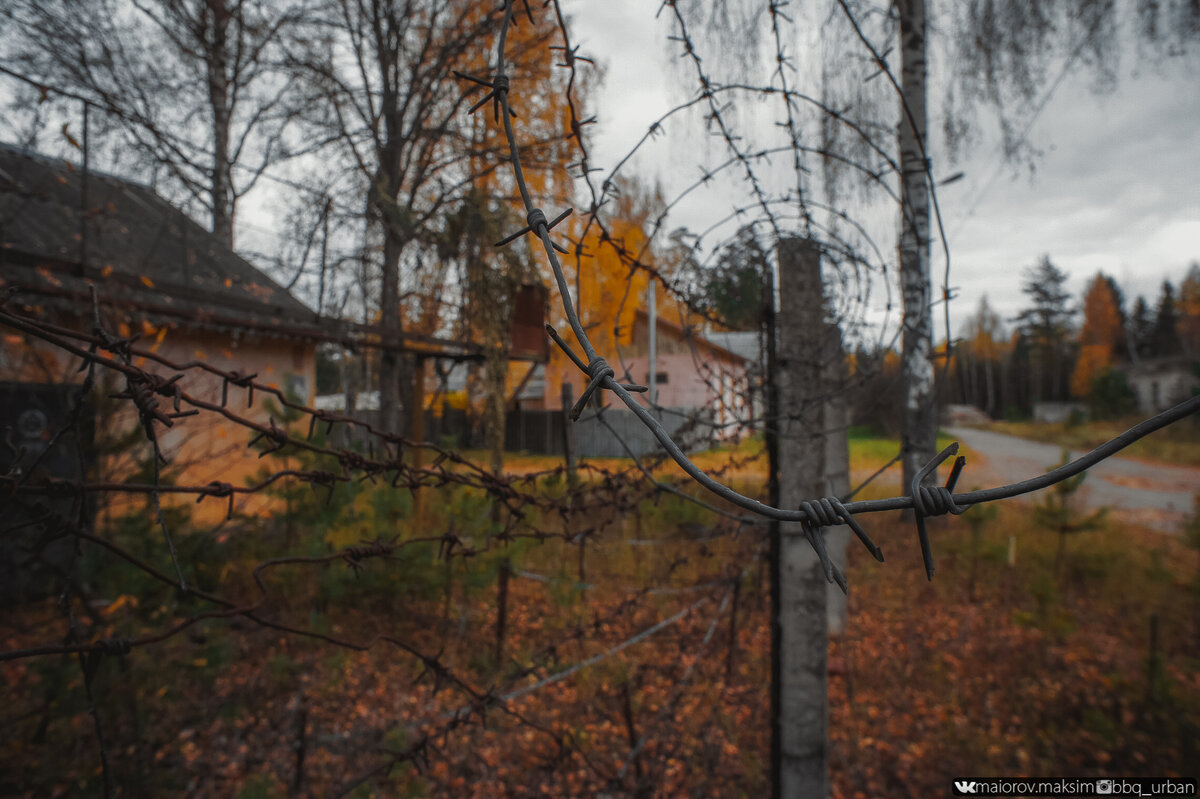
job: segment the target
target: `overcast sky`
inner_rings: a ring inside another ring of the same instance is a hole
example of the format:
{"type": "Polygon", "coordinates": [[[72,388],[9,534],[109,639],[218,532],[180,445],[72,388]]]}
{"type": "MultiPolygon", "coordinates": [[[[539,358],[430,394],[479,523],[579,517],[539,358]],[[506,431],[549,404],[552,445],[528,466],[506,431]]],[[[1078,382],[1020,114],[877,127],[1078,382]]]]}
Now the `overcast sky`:
{"type": "MultiPolygon", "coordinates": [[[[1117,90],[1098,96],[1090,91],[1091,80],[1084,74],[1069,77],[1054,91],[1030,132],[1029,141],[1042,152],[1033,174],[1002,165],[999,148],[987,137],[958,163],[967,178],[939,190],[952,257],[951,285],[961,289],[951,309],[953,324],[973,311],[983,293],[1006,319],[1022,307],[1021,271],[1046,254],[1071,276],[1070,289],[1079,294],[1097,269],[1115,276],[1131,300],[1141,293],[1153,304],[1164,277],[1177,285],[1190,262],[1200,259],[1200,82],[1194,75],[1195,59],[1170,61],[1164,68],[1142,68],[1138,75],[1131,56],[1121,68],[1117,90]]],[[[600,124],[594,129],[594,165],[609,168],[636,143],[650,123],[686,95],[669,63],[678,46],[665,40],[670,31],[666,12],[656,22],[657,0],[568,0],[573,39],[606,67],[606,78],[593,103],[600,124]]],[[[698,174],[699,150],[708,148],[710,163],[721,150],[707,145],[693,129],[672,128],[642,165],[639,175],[650,173],[668,188],[688,182],[698,174]]],[[[729,200],[710,195],[673,213],[669,225],[701,230],[729,212],[729,200]]],[[[934,151],[934,175],[944,176],[955,170],[934,151]]],[[[894,252],[894,239],[877,242],[888,257],[894,252]]],[[[935,254],[934,269],[938,282],[945,262],[935,254]]]]}

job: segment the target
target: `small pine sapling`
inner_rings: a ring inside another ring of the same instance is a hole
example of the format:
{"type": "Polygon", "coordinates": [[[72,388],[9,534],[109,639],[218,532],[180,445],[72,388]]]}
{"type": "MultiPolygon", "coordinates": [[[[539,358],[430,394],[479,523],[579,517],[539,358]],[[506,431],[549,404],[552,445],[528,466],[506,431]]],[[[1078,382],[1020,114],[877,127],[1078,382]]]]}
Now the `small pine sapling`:
{"type": "MultiPolygon", "coordinates": [[[[1065,557],[1067,536],[1074,534],[1101,529],[1109,509],[1101,508],[1081,518],[1072,501],[1073,496],[1081,487],[1087,475],[1085,471],[1059,482],[1049,489],[1043,501],[1036,504],[1034,510],[1035,523],[1044,528],[1056,531],[1059,537],[1054,566],[1055,574],[1060,576],[1065,557]]],[[[1070,459],[1069,451],[1064,449],[1059,463],[1054,468],[1066,465],[1070,459]]]]}
{"type": "Polygon", "coordinates": [[[971,603],[977,601],[976,590],[979,553],[979,541],[982,529],[992,522],[998,516],[998,508],[994,504],[982,503],[972,506],[963,516],[970,528],[970,563],[968,581],[968,598],[971,603]]]}

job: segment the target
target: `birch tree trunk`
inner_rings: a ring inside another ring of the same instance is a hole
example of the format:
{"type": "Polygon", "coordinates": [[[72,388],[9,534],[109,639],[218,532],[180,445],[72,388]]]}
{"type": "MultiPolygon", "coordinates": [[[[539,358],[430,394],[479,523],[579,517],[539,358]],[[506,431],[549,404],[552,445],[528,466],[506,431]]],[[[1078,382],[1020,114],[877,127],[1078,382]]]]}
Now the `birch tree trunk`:
{"type": "Polygon", "coordinates": [[[900,278],[903,302],[903,323],[901,367],[905,402],[902,427],[903,485],[907,491],[913,477],[936,453],[936,415],[932,353],[932,328],[930,250],[930,201],[925,158],[927,121],[926,102],[926,19],[925,0],[895,0],[900,22],[902,109],[898,138],[901,164],[901,229],[899,241],[900,278]]]}

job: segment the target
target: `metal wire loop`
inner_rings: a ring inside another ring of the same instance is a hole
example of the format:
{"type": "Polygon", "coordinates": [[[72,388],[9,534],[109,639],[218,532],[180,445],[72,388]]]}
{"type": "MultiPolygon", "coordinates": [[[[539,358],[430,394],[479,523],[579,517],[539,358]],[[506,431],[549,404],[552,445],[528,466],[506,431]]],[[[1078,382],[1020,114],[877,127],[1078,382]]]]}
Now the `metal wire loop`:
{"type": "Polygon", "coordinates": [[[197,497],[197,503],[206,496],[219,497],[228,497],[234,493],[234,489],[233,485],[227,482],[217,481],[212,481],[206,486],[207,492],[197,497]]]}
{"type": "MultiPolygon", "coordinates": [[[[545,327],[547,333],[555,343],[581,370],[589,376],[589,384],[578,401],[572,409],[570,417],[572,421],[576,421],[590,398],[606,377],[615,377],[615,372],[604,359],[598,356],[588,363],[584,362],[568,345],[553,326],[547,323],[545,327]]],[[[629,392],[643,393],[649,390],[644,386],[618,383],[619,386],[629,392]]]]}
{"type": "MultiPolygon", "coordinates": [[[[552,220],[548,221],[543,211],[539,208],[532,208],[527,215],[527,225],[521,229],[495,243],[494,246],[504,246],[526,234],[531,232],[540,237],[540,226],[545,226],[547,231],[551,230],[557,225],[573,213],[573,208],[568,208],[552,220]]],[[[563,254],[568,254],[568,250],[556,242],[550,241],[554,249],[563,254]]]]}
{"type": "Polygon", "coordinates": [[[849,526],[859,540],[878,562],[884,562],[884,557],[881,550],[854,518],[838,497],[827,497],[816,500],[802,502],[799,507],[808,517],[811,522],[817,526],[823,527],[844,524],[849,526]]]}
{"type": "Polygon", "coordinates": [[[956,515],[963,513],[968,507],[961,507],[954,502],[952,494],[948,488],[941,486],[923,487],[912,495],[916,511],[925,517],[937,516],[949,513],[956,515]]]}
{"type": "Polygon", "coordinates": [[[527,221],[528,229],[536,233],[538,232],[539,225],[548,225],[548,220],[541,208],[533,208],[527,215],[527,221]]]}
{"type": "Polygon", "coordinates": [[[571,421],[577,420],[595,392],[602,388],[602,384],[605,378],[615,378],[615,371],[602,356],[597,356],[589,362],[586,371],[590,379],[589,383],[571,410],[571,421]]]}
{"type": "Polygon", "coordinates": [[[842,523],[841,515],[831,502],[830,498],[823,498],[811,501],[805,501],[800,504],[800,508],[807,514],[811,523],[821,527],[837,525],[842,523]]]}
{"type": "Polygon", "coordinates": [[[362,569],[361,561],[374,557],[386,557],[391,554],[395,547],[392,541],[386,541],[380,537],[373,540],[365,540],[361,542],[362,546],[348,547],[343,551],[342,556],[346,563],[357,573],[362,569]]]}
{"type": "Polygon", "coordinates": [[[128,640],[121,638],[109,638],[107,639],[102,639],[96,642],[96,651],[109,656],[124,656],[129,654],[132,649],[132,645],[128,640]]]}
{"type": "Polygon", "coordinates": [[[946,513],[962,514],[970,505],[960,506],[954,501],[952,493],[965,465],[965,458],[961,456],[957,458],[944,487],[940,486],[926,487],[921,486],[922,481],[936,470],[941,463],[958,452],[959,444],[955,442],[941,452],[914,475],[910,488],[910,495],[913,505],[924,564],[928,579],[932,582],[934,571],[933,558],[925,519],[929,516],[942,515],[946,513]]]}

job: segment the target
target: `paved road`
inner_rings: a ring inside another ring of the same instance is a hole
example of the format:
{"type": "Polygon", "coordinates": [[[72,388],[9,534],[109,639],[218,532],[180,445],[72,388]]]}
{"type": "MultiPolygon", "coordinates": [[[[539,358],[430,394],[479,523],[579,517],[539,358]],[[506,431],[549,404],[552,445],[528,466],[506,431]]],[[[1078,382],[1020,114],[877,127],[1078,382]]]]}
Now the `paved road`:
{"type": "MultiPolygon", "coordinates": [[[[1118,515],[1166,532],[1178,532],[1186,515],[1191,512],[1194,495],[1200,491],[1200,468],[1159,465],[1114,456],[1090,469],[1086,480],[1076,496],[1090,509],[1105,506],[1114,510],[1118,515]]],[[[959,489],[985,488],[1026,479],[1043,473],[1060,462],[1062,449],[1058,446],[971,428],[954,427],[945,430],[983,457],[981,463],[968,461],[959,489]]],[[[1036,501],[1040,492],[1025,497],[1036,501]]],[[[1072,459],[1081,455],[1082,451],[1072,451],[1072,459]]]]}

